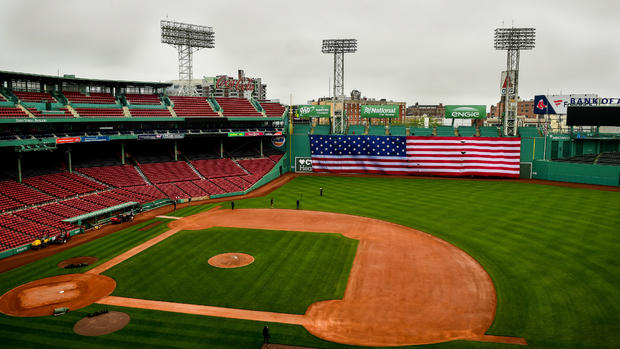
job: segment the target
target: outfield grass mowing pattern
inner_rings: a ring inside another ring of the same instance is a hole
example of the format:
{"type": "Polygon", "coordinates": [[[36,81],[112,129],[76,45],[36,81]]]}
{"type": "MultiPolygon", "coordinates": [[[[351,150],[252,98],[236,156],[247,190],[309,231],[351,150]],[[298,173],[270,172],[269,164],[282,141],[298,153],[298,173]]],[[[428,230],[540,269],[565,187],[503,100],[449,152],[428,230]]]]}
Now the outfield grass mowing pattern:
{"type": "Polygon", "coordinates": [[[117,287],[112,295],[145,299],[295,314],[304,314],[309,305],[320,300],[339,299],[343,297],[358,242],[338,234],[280,231],[215,227],[198,231],[181,231],[156,245],[103,273],[117,281],[117,287]],[[229,252],[247,253],[256,258],[253,264],[239,268],[227,269],[217,268],[208,264],[208,259],[213,256],[229,252]]]}
{"type": "MultiPolygon", "coordinates": [[[[489,334],[525,337],[530,348],[620,348],[620,265],[617,260],[620,247],[618,232],[620,225],[620,193],[500,181],[402,179],[385,177],[365,178],[312,176],[298,178],[265,197],[235,202],[238,208],[269,207],[269,199],[274,198],[276,207],[294,209],[296,200],[301,199],[303,209],[348,213],[390,221],[431,233],[460,247],[479,261],[493,278],[498,297],[497,315],[489,334]],[[318,195],[318,187],[324,187],[324,198],[318,195]]],[[[165,347],[258,348],[262,340],[260,334],[263,324],[250,321],[216,318],[125,308],[110,308],[129,313],[133,321],[122,331],[101,337],[87,338],[72,334],[71,326],[97,305],[57,318],[11,318],[0,314],[0,344],[9,347],[165,347]]],[[[94,255],[102,258],[108,248],[115,249],[124,239],[102,242],[113,235],[64,252],[64,257],[55,256],[0,275],[0,288],[7,290],[21,283],[63,272],[54,266],[60,260],[79,255],[94,255]],[[68,252],[88,247],[91,252],[68,252]]],[[[321,348],[351,348],[323,341],[309,335],[301,326],[270,324],[274,342],[321,348]]],[[[514,345],[457,341],[426,346],[430,348],[518,348],[514,345]]],[[[214,204],[179,209],[173,215],[184,216],[213,207],[214,204]]],[[[157,232],[136,232],[125,235],[136,238],[157,232]]],[[[125,248],[118,248],[111,256],[125,248]]]]}

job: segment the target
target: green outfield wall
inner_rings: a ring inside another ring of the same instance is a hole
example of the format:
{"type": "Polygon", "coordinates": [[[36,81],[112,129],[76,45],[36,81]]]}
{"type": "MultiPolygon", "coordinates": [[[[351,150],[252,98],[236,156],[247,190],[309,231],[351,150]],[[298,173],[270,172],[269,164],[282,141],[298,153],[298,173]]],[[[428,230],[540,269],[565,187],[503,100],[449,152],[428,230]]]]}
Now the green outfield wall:
{"type": "Polygon", "coordinates": [[[605,185],[612,186],[620,186],[620,166],[597,165],[565,162],[559,162],[540,160],[534,160],[532,168],[532,178],[539,179],[579,183],[605,185]]]}

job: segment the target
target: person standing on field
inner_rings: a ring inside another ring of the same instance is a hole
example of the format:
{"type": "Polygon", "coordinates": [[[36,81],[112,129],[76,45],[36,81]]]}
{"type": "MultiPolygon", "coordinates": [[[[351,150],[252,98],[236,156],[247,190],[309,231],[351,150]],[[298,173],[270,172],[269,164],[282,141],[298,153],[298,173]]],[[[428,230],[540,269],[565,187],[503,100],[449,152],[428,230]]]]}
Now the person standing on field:
{"type": "Polygon", "coordinates": [[[267,325],[265,325],[262,332],[264,340],[264,346],[265,344],[268,348],[269,347],[269,343],[270,335],[269,329],[267,325]]]}

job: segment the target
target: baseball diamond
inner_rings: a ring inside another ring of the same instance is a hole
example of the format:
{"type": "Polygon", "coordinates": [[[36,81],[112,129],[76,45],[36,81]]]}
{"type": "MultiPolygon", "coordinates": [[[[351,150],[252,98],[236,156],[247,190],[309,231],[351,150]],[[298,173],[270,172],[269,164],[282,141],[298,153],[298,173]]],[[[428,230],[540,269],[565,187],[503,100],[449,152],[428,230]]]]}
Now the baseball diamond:
{"type": "Polygon", "coordinates": [[[618,92],[620,45],[605,39],[618,30],[619,1],[601,0],[600,6],[558,5],[527,0],[514,6],[500,2],[418,1],[228,1],[97,1],[47,2],[4,0],[0,5],[0,326],[0,348],[70,348],[359,349],[363,348],[452,349],[616,349],[620,347],[620,104],[618,92]]]}

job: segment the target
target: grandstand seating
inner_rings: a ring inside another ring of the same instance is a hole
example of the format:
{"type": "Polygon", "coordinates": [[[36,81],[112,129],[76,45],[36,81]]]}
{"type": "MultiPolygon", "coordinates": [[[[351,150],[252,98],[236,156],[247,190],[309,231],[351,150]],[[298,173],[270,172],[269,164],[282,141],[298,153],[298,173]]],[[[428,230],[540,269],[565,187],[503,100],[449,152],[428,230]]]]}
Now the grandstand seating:
{"type": "Polygon", "coordinates": [[[224,178],[212,178],[211,181],[212,182],[216,185],[221,188],[226,192],[237,192],[241,191],[241,188],[235,184],[229,181],[224,178]]]}
{"type": "Polygon", "coordinates": [[[16,247],[32,243],[34,239],[33,237],[23,234],[18,232],[12,231],[6,228],[0,227],[0,251],[1,251],[16,247]]]}
{"type": "Polygon", "coordinates": [[[385,126],[383,125],[371,125],[369,128],[369,135],[382,136],[386,135],[385,134],[385,126]]]}
{"type": "Polygon", "coordinates": [[[268,173],[272,169],[274,165],[274,161],[268,158],[262,158],[260,159],[255,159],[237,160],[238,164],[240,165],[252,174],[261,176],[261,177],[268,173]]]}
{"type": "Polygon", "coordinates": [[[172,200],[181,199],[186,199],[190,196],[178,187],[172,183],[164,183],[162,184],[158,184],[157,187],[160,190],[169,198],[174,199],[172,200]]]}
{"type": "Polygon", "coordinates": [[[191,163],[204,177],[209,178],[223,177],[232,176],[245,175],[246,173],[230,159],[225,158],[221,159],[197,160],[191,161],[191,163]]]}
{"type": "Polygon", "coordinates": [[[116,104],[116,100],[114,96],[108,93],[91,93],[88,96],[80,92],[64,91],[63,90],[62,94],[66,97],[69,102],[73,104],[77,103],[86,104],[116,104]]]}
{"type": "Polygon", "coordinates": [[[47,102],[54,103],[56,102],[53,98],[49,93],[40,92],[36,92],[16,91],[14,89],[13,93],[20,101],[25,102],[47,102]]]}
{"type": "Polygon", "coordinates": [[[125,97],[129,103],[129,104],[138,105],[161,105],[161,102],[157,94],[125,94],[125,97]]]}
{"type": "Polygon", "coordinates": [[[174,106],[173,108],[178,117],[219,117],[218,113],[214,111],[204,97],[176,96],[170,96],[169,99],[173,102],[174,106]]]}
{"type": "Polygon", "coordinates": [[[10,199],[20,202],[25,205],[32,205],[50,201],[54,200],[54,198],[46,194],[40,192],[36,190],[30,188],[23,184],[10,180],[6,181],[0,182],[0,193],[4,195],[10,199]]]}
{"type": "Polygon", "coordinates": [[[499,136],[498,129],[497,127],[487,126],[485,127],[480,127],[480,136],[483,137],[497,137],[499,136]]]}
{"type": "Polygon", "coordinates": [[[281,154],[277,154],[279,155],[270,155],[269,158],[275,163],[276,163],[284,156],[281,154]]]}
{"type": "Polygon", "coordinates": [[[69,231],[78,228],[78,226],[62,221],[64,218],[47,211],[42,210],[37,208],[32,208],[24,210],[18,211],[14,213],[17,216],[33,221],[42,223],[59,229],[65,231],[69,231]]]}
{"type": "Polygon", "coordinates": [[[74,174],[66,173],[57,173],[27,178],[23,182],[36,188],[42,191],[61,198],[65,198],[73,195],[82,194],[103,189],[106,187],[95,182],[74,174]]]}
{"type": "Polygon", "coordinates": [[[113,190],[100,193],[99,196],[108,198],[119,201],[120,203],[131,202],[138,202],[142,204],[158,199],[165,197],[159,190],[155,189],[154,188],[153,195],[146,193],[152,189],[137,189],[142,186],[136,186],[132,191],[121,188],[113,189],[113,190]]]}
{"type": "Polygon", "coordinates": [[[62,201],[63,204],[72,207],[79,209],[86,212],[91,212],[103,209],[106,207],[92,202],[85,200],[81,198],[74,198],[72,199],[62,201]]]}
{"type": "Polygon", "coordinates": [[[232,183],[243,190],[249,189],[250,187],[253,183],[250,183],[250,181],[246,180],[241,176],[234,176],[230,177],[225,177],[223,178],[232,183]]]}
{"type": "Polygon", "coordinates": [[[86,108],[76,107],[75,109],[81,117],[87,118],[112,117],[116,118],[125,117],[123,111],[120,107],[116,108],[86,108]]]}
{"type": "Polygon", "coordinates": [[[596,163],[602,165],[613,165],[617,166],[620,165],[620,152],[606,152],[600,154],[596,163]]]}
{"type": "Polygon", "coordinates": [[[0,212],[1,212],[14,209],[23,206],[23,204],[1,194],[0,195],[0,212]]]}
{"type": "Polygon", "coordinates": [[[24,118],[29,116],[22,110],[16,107],[11,107],[1,106],[0,109],[0,118],[24,118]]]}
{"type": "Polygon", "coordinates": [[[12,230],[29,235],[35,238],[45,236],[51,236],[56,235],[60,233],[59,229],[38,223],[15,215],[9,214],[4,215],[0,216],[0,225],[11,230],[12,230]]]}
{"type": "Polygon", "coordinates": [[[260,104],[264,110],[267,117],[282,117],[286,109],[286,107],[285,107],[279,103],[263,101],[259,101],[260,104]]]}
{"type": "Polygon", "coordinates": [[[143,179],[132,165],[125,165],[81,168],[76,169],[76,171],[91,177],[99,181],[115,187],[124,187],[142,185],[146,184],[143,179]]]}
{"type": "Polygon", "coordinates": [[[168,162],[145,164],[140,164],[139,166],[144,175],[154,184],[167,183],[171,182],[197,180],[199,177],[185,162],[179,161],[177,162],[168,162]]]}
{"type": "Polygon", "coordinates": [[[91,202],[104,207],[111,207],[116,206],[125,202],[127,201],[125,200],[121,200],[114,198],[113,198],[99,194],[90,194],[92,195],[87,195],[80,198],[82,199],[91,202]]]}
{"type": "Polygon", "coordinates": [[[455,136],[454,129],[452,126],[437,126],[436,129],[436,136],[455,136]]]}
{"type": "Polygon", "coordinates": [[[433,130],[432,128],[410,128],[410,134],[413,136],[432,136],[433,130]]]}
{"type": "Polygon", "coordinates": [[[476,127],[474,126],[459,126],[458,131],[459,135],[463,137],[474,137],[476,134],[476,127]]]}
{"type": "MultiPolygon", "coordinates": [[[[175,185],[189,195],[189,197],[200,197],[209,195],[209,192],[197,185],[193,182],[186,181],[184,182],[178,182],[174,183],[175,185]]],[[[202,180],[200,181],[204,181],[206,180],[202,180]]]]}
{"type": "Polygon", "coordinates": [[[50,118],[55,117],[66,118],[70,118],[74,117],[69,110],[65,107],[51,111],[47,111],[45,112],[41,111],[36,108],[32,107],[26,107],[26,109],[36,117],[39,118],[50,118]]]}
{"type": "Polygon", "coordinates": [[[65,205],[59,202],[47,204],[39,207],[39,209],[50,212],[54,214],[63,218],[64,219],[78,216],[87,213],[86,211],[73,207],[65,205]]]}
{"type": "MultiPolygon", "coordinates": [[[[122,188],[120,192],[126,192],[138,194],[144,197],[148,198],[148,201],[153,201],[153,200],[165,198],[165,195],[153,185],[143,185],[139,186],[135,186],[122,188]]],[[[138,200],[134,200],[134,201],[142,202],[138,200]]]]}
{"type": "Polygon", "coordinates": [[[130,109],[130,114],[134,117],[172,117],[172,116],[168,109],[130,109]]]}
{"type": "Polygon", "coordinates": [[[210,195],[222,194],[226,192],[225,191],[210,181],[208,180],[201,180],[197,181],[193,181],[192,183],[206,192],[210,195]]]}
{"type": "Polygon", "coordinates": [[[223,111],[223,115],[226,117],[262,117],[262,114],[257,111],[254,107],[249,100],[242,98],[216,98],[217,103],[219,104],[223,111]]]}
{"type": "Polygon", "coordinates": [[[406,136],[406,127],[401,125],[390,125],[390,134],[396,136],[406,136]]]}

